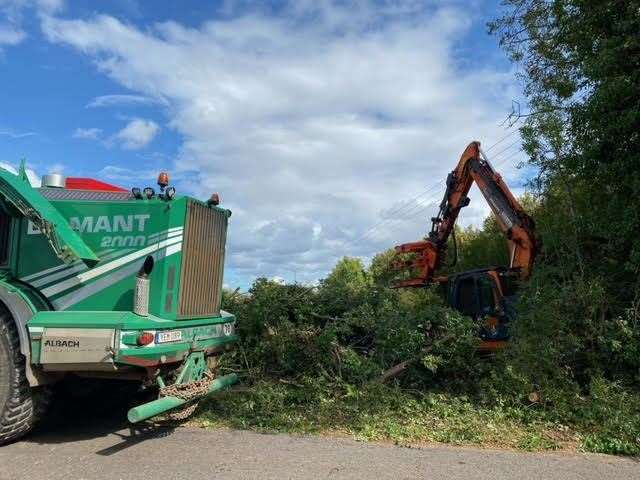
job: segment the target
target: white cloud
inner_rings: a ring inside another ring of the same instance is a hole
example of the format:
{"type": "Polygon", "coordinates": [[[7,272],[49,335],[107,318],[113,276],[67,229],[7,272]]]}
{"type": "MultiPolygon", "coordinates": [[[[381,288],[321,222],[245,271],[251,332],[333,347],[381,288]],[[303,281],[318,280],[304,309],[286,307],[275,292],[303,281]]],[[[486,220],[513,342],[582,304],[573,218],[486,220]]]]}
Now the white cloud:
{"type": "Polygon", "coordinates": [[[73,138],[92,140],[97,140],[101,137],[103,132],[102,129],[93,127],[95,128],[76,128],[72,135],[73,138]]]}
{"type": "MultiPolygon", "coordinates": [[[[158,175],[161,171],[166,171],[162,168],[150,168],[145,164],[135,167],[129,168],[112,165],[108,165],[104,167],[98,172],[97,177],[115,181],[121,182],[125,185],[130,186],[139,185],[144,183],[145,185],[157,179],[158,175]]],[[[173,178],[169,179],[173,182],[173,178]]]]}
{"type": "Polygon", "coordinates": [[[34,132],[24,132],[16,131],[12,129],[0,129],[0,135],[7,136],[13,139],[19,139],[32,136],[34,136],[37,134],[34,132]]]}
{"type": "Polygon", "coordinates": [[[19,45],[28,37],[27,33],[22,27],[25,11],[34,10],[41,14],[48,15],[60,11],[64,8],[64,4],[63,0],[0,0],[0,52],[3,47],[19,45]]]}
{"type": "Polygon", "coordinates": [[[86,107],[89,108],[109,107],[120,106],[129,106],[152,105],[160,102],[153,98],[141,95],[121,94],[113,94],[111,95],[105,95],[94,98],[86,107]]]}
{"type": "MultiPolygon", "coordinates": [[[[259,11],[236,13],[191,28],[172,21],[138,28],[105,14],[86,19],[44,18],[42,29],[50,41],[69,45],[93,59],[98,70],[129,90],[145,96],[166,99],[170,126],[184,139],[173,171],[179,174],[179,186],[206,199],[214,189],[221,192],[224,204],[233,210],[228,259],[236,278],[285,276],[296,270],[299,281],[310,281],[325,273],[341,255],[367,255],[423,235],[441,197],[445,178],[470,140],[495,141],[505,132],[499,125],[513,98],[519,96],[511,72],[478,63],[474,45],[462,43],[474,20],[483,29],[484,20],[471,18],[466,7],[456,8],[441,2],[397,1],[385,3],[362,1],[339,5],[333,2],[292,2],[278,18],[259,11]],[[360,238],[389,208],[434,184],[438,185],[413,214],[382,225],[371,235],[360,238]]],[[[476,224],[487,210],[478,194],[471,207],[460,216],[463,223],[468,213],[476,224]]],[[[149,142],[158,130],[146,123],[144,140],[129,139],[129,149],[149,142]]],[[[515,177],[514,158],[500,169],[507,180],[515,177]]]]}
{"type": "Polygon", "coordinates": [[[22,42],[26,37],[26,33],[22,30],[13,26],[9,25],[4,25],[0,24],[0,47],[4,45],[14,46],[22,42]]]}
{"type": "Polygon", "coordinates": [[[145,119],[135,118],[129,122],[126,126],[115,135],[114,139],[120,142],[123,148],[131,150],[141,149],[149,145],[158,133],[160,128],[154,121],[145,119]]]}

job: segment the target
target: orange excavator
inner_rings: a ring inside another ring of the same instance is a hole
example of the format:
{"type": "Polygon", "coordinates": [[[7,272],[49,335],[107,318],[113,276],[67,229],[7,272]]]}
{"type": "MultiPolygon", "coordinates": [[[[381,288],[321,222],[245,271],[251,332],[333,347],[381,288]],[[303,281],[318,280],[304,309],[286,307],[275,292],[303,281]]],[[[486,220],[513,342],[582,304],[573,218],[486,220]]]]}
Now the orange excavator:
{"type": "Polygon", "coordinates": [[[508,325],[515,317],[515,295],[518,282],[529,278],[540,244],[536,237],[534,221],[525,211],[480,149],[480,142],[474,141],[469,144],[463,153],[457,166],[447,177],[445,193],[437,216],[432,218],[432,227],[428,237],[420,241],[403,244],[395,247],[397,254],[406,254],[399,258],[409,259],[396,262],[396,268],[419,270],[418,277],[397,282],[395,288],[423,288],[434,283],[445,283],[447,293],[447,302],[450,306],[480,322],[481,350],[493,351],[502,347],[508,338],[508,325]],[[491,267],[443,276],[435,276],[438,269],[442,267],[449,237],[455,238],[454,226],[461,209],[471,203],[468,194],[474,181],[479,188],[489,205],[508,241],[510,257],[509,266],[491,267]]]}

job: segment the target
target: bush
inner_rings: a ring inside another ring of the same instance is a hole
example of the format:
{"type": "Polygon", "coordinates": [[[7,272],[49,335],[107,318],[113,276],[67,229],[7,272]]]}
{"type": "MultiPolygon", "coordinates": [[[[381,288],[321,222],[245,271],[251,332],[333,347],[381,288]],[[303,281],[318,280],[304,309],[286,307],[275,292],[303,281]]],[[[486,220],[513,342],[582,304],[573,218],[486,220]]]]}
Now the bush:
{"type": "Polygon", "coordinates": [[[264,279],[257,280],[246,296],[225,292],[223,297],[224,307],[238,315],[237,328],[241,338],[238,350],[224,358],[228,368],[246,371],[249,380],[272,378],[295,380],[307,376],[359,386],[374,380],[387,369],[406,360],[415,359],[407,375],[400,380],[416,388],[432,385],[453,372],[460,381],[474,370],[474,353],[477,342],[474,325],[469,319],[442,305],[438,296],[431,290],[401,291],[378,286],[370,270],[365,269],[359,260],[344,258],[318,287],[284,285],[264,279]]]}

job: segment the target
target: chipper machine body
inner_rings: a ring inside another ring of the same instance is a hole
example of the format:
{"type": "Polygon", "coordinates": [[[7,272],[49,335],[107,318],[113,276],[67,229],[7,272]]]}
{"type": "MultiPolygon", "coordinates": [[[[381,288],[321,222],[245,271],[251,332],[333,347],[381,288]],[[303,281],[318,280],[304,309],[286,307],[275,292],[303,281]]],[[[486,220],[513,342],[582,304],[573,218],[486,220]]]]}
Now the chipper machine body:
{"type": "Polygon", "coordinates": [[[40,188],[31,187],[23,166],[17,175],[0,168],[0,445],[19,437],[31,429],[44,414],[53,384],[70,374],[91,378],[132,380],[159,387],[159,399],[131,409],[127,417],[135,423],[169,411],[185,416],[192,412],[194,402],[212,392],[227,387],[237,380],[233,374],[216,378],[214,366],[218,355],[236,341],[234,316],[221,310],[221,300],[227,226],[231,211],[221,208],[216,193],[206,202],[176,194],[175,188],[168,186],[168,175],[160,174],[158,193],[152,188],[126,190],[92,179],[46,175],[40,188]]]}

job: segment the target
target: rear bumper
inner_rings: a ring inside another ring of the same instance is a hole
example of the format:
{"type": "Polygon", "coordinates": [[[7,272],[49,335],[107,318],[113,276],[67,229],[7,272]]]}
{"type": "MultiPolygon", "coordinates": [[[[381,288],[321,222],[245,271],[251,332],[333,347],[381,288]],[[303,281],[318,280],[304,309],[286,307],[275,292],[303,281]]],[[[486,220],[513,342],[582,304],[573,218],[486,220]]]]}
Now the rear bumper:
{"type": "Polygon", "coordinates": [[[41,365],[48,370],[85,370],[95,368],[103,371],[110,368],[117,370],[119,366],[152,367],[181,362],[191,350],[201,350],[208,355],[231,348],[237,339],[235,331],[235,317],[223,311],[219,317],[184,320],[169,320],[151,316],[143,317],[130,312],[113,312],[51,311],[38,313],[27,323],[31,344],[31,363],[41,365]],[[153,335],[153,341],[140,346],[138,339],[143,332],[153,335]],[[161,333],[174,332],[169,340],[161,333]]]}

